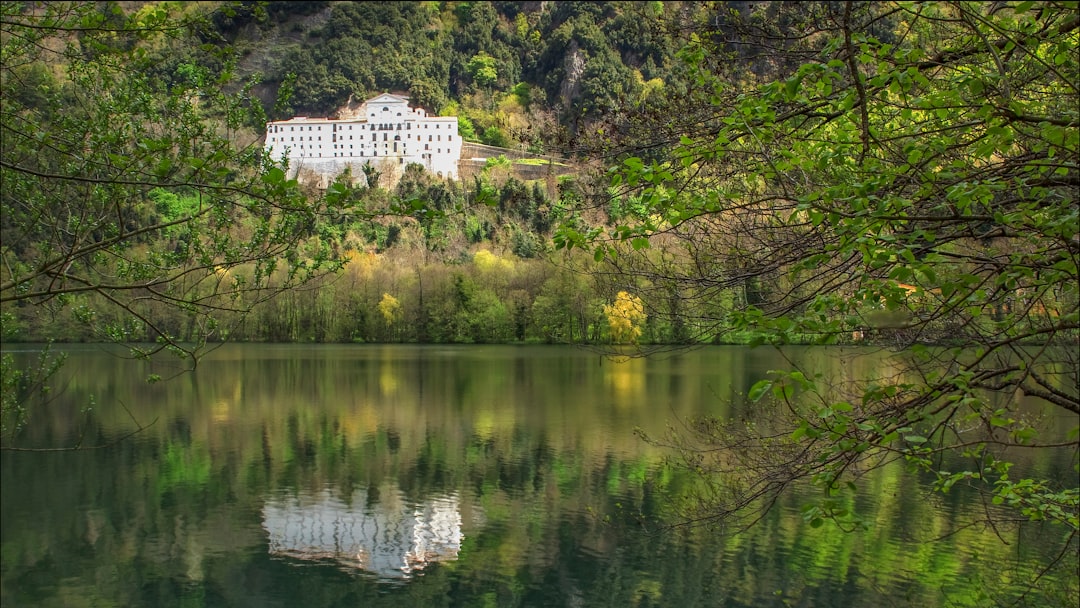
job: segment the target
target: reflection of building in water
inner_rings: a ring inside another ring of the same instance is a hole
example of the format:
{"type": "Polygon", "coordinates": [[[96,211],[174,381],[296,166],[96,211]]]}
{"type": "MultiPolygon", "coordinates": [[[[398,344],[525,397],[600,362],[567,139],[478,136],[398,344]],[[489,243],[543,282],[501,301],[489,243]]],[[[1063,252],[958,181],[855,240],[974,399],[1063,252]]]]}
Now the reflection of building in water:
{"type": "Polygon", "coordinates": [[[433,498],[419,504],[404,504],[392,505],[374,501],[369,505],[367,492],[357,489],[348,504],[340,499],[335,492],[328,489],[315,494],[275,497],[267,501],[263,509],[263,526],[269,536],[270,553],[302,559],[331,559],[389,578],[402,578],[422,569],[430,562],[456,559],[462,540],[462,520],[457,497],[452,495],[433,498]]]}

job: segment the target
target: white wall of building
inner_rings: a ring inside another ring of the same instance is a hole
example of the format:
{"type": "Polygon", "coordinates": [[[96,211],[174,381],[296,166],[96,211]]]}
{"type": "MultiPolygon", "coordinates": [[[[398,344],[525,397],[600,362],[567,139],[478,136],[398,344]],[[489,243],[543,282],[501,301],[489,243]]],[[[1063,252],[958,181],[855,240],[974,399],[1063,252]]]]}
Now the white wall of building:
{"type": "Polygon", "coordinates": [[[358,163],[382,164],[387,160],[403,165],[418,163],[434,174],[456,179],[462,144],[458,131],[458,117],[430,117],[421,109],[410,108],[406,97],[384,94],[367,100],[361,118],[334,120],[323,118],[297,117],[287,120],[267,123],[265,147],[273,159],[287,158],[292,168],[303,166],[313,170],[358,163]]]}

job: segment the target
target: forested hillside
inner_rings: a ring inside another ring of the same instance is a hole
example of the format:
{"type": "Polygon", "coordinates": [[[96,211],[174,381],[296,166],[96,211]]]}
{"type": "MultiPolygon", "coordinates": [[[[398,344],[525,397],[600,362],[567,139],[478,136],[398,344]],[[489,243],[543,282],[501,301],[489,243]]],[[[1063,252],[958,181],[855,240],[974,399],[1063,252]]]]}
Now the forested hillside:
{"type": "Polygon", "coordinates": [[[672,79],[676,51],[684,43],[689,25],[706,22],[718,8],[694,2],[275,2],[265,6],[255,2],[241,2],[221,10],[213,21],[215,33],[236,46],[242,70],[261,71],[268,100],[284,84],[294,92],[288,105],[275,109],[275,119],[292,114],[331,115],[343,106],[381,92],[401,92],[432,112],[459,115],[464,137],[494,145],[549,150],[561,129],[575,134],[589,122],[644,102],[672,79]]]}
{"type": "MultiPolygon", "coordinates": [[[[870,93],[909,94],[915,105],[890,111],[907,120],[925,103],[938,115],[970,106],[995,86],[995,79],[942,81],[976,100],[905,92],[935,75],[910,40],[933,38],[910,27],[946,15],[975,13],[959,5],[847,2],[124,2],[5,5],[5,103],[4,334],[5,339],[242,340],[478,342],[740,342],[754,329],[730,314],[748,307],[802,312],[821,282],[785,276],[807,251],[803,234],[779,229],[794,211],[750,202],[797,196],[813,172],[781,154],[791,145],[774,120],[824,120],[829,127],[813,138],[863,141],[865,157],[878,135],[868,109],[857,117],[858,133],[838,128],[838,118],[866,107],[870,93]],[[461,136],[469,141],[567,159],[560,169],[526,181],[507,158],[491,158],[480,172],[457,182],[439,181],[412,167],[389,177],[368,166],[364,181],[347,175],[327,189],[303,188],[258,158],[264,121],[297,115],[334,116],[383,91],[404,94],[433,113],[459,116],[461,136]],[[871,50],[908,72],[869,84],[834,71],[869,72],[871,50]],[[722,153],[751,141],[762,149],[765,159],[722,153]],[[681,234],[699,216],[733,221],[681,234]],[[135,295],[138,288],[182,285],[180,294],[135,295]],[[236,248],[249,234],[270,239],[245,253],[236,248]],[[93,201],[90,214],[72,203],[58,211],[54,200],[93,201]],[[170,252],[167,260],[131,255],[132,247],[140,253],[170,252]],[[12,197],[22,184],[41,199],[12,197]],[[747,205],[729,215],[724,196],[747,205]],[[89,158],[78,141],[99,142],[89,158]],[[72,161],[59,172],[56,150],[72,161]],[[43,193],[30,187],[42,178],[51,184],[43,193]],[[82,263],[94,270],[73,284],[82,263]],[[854,47],[869,49],[849,66],[854,47]],[[778,174],[793,182],[769,187],[778,174]],[[87,166],[100,185],[85,182],[87,166]]],[[[828,318],[828,341],[937,341],[954,336],[959,317],[939,314],[913,332],[908,312],[828,318]]],[[[880,175],[902,175],[928,155],[917,129],[879,144],[907,163],[880,175]]],[[[1061,103],[1038,112],[1054,114],[1044,138],[1071,151],[1076,126],[1061,103]]],[[[910,309],[895,290],[914,289],[915,269],[902,268],[892,292],[865,297],[910,309]]],[[[984,133],[1003,138],[986,149],[995,155],[1015,143],[1009,124],[984,133]]],[[[827,163],[836,150],[809,144],[802,161],[827,163]]],[[[1065,82],[1075,62],[1056,50],[1050,59],[1065,82]]],[[[813,341],[817,326],[792,328],[783,340],[813,341]]],[[[1074,14],[1076,9],[1050,2],[1044,14],[1074,14]]],[[[1063,27],[1052,43],[1065,45],[1076,32],[1063,27]]],[[[881,134],[901,124],[882,117],[881,134]]],[[[815,227],[833,216],[815,210],[815,227]]],[[[1001,300],[995,315],[1017,307],[1001,300]]]]}
{"type": "MultiPolygon", "coordinates": [[[[244,282],[223,304],[220,286],[192,280],[181,296],[140,298],[129,283],[119,293],[95,288],[124,270],[108,259],[78,286],[71,285],[71,263],[81,258],[62,234],[46,246],[46,229],[71,222],[75,208],[58,213],[43,199],[47,222],[35,226],[34,205],[5,214],[5,238],[11,305],[5,309],[3,332],[7,340],[197,340],[510,342],[682,341],[689,338],[681,323],[661,323],[603,272],[586,253],[554,253],[551,236],[556,225],[597,226],[626,212],[625,205],[598,200],[595,179],[611,149],[632,144],[629,117],[662,117],[693,85],[678,51],[694,33],[748,11],[742,3],[622,2],[124,2],[5,5],[11,46],[28,32],[41,41],[39,49],[12,46],[7,58],[26,53],[25,61],[5,61],[6,127],[31,118],[39,131],[54,130],[69,140],[127,133],[128,140],[102,149],[101,167],[128,153],[145,159],[147,166],[125,165],[101,179],[125,181],[124,171],[152,175],[127,194],[120,232],[106,211],[111,193],[93,192],[101,211],[75,234],[99,243],[90,250],[108,250],[101,238],[136,234],[123,245],[175,252],[174,277],[194,277],[184,259],[212,275],[230,270],[244,282]],[[382,91],[403,93],[431,112],[459,116],[461,134],[467,141],[569,159],[558,171],[532,171],[543,178],[525,181],[506,158],[492,158],[480,172],[455,183],[439,181],[415,170],[384,177],[371,167],[361,188],[347,176],[328,190],[257,180],[314,204],[309,212],[294,208],[303,250],[289,253],[291,271],[258,253],[226,264],[212,258],[229,250],[226,242],[195,252],[192,219],[205,217],[207,196],[221,192],[224,183],[207,186],[197,171],[181,179],[176,168],[201,163],[198,150],[220,149],[213,159],[221,171],[239,174],[260,142],[264,120],[300,115],[333,116],[382,91]],[[186,143],[149,131],[153,141],[140,141],[137,134],[179,104],[188,112],[176,131],[186,143]],[[73,103],[100,113],[75,126],[56,119],[73,103]],[[99,84],[80,93],[65,78],[81,71],[99,84]],[[151,153],[177,143],[195,155],[163,159],[151,153]],[[44,267],[28,261],[41,253],[60,252],[44,267]],[[126,102],[117,103],[110,86],[133,90],[126,102]],[[215,145],[203,139],[209,126],[223,138],[215,145]],[[51,276],[38,292],[14,293],[51,276]],[[109,135],[109,120],[118,120],[122,127],[109,135]],[[136,95],[163,108],[144,108],[136,95]],[[312,275],[297,283],[297,267],[312,275]],[[172,305],[192,300],[207,306],[172,305]]],[[[159,260],[141,260],[141,273],[166,286],[159,260]]],[[[10,136],[6,152],[23,158],[35,143],[10,136]]],[[[72,149],[73,170],[88,161],[72,149]]]]}

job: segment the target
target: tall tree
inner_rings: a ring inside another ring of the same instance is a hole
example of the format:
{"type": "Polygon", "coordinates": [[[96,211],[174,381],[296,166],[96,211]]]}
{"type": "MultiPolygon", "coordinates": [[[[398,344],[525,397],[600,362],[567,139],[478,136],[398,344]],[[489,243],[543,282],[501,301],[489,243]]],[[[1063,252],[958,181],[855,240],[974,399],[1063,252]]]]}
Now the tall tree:
{"type": "Polygon", "coordinates": [[[1080,412],[1078,188],[1080,184],[1080,13],[1075,2],[845,2],[808,5],[796,41],[772,46],[810,57],[788,72],[782,58],[760,78],[723,79],[714,68],[731,31],[703,35],[681,55],[696,75],[697,92],[680,100],[681,113],[638,123],[652,128],[647,154],[626,154],[612,170],[604,191],[624,208],[645,206],[604,231],[565,226],[556,238],[563,247],[587,246],[634,282],[637,295],[657,303],[680,293],[680,307],[650,306],[651,316],[674,310],[705,340],[743,331],[768,344],[869,342],[894,346],[911,362],[904,374],[828,388],[812,369],[794,369],[762,379],[748,397],[759,401],[757,424],[706,421],[672,441],[713,490],[692,516],[703,521],[757,514],[794,483],[814,482],[825,496],[805,511],[811,522],[856,520],[843,493],[869,468],[903,458],[931,477],[942,493],[961,483],[986,494],[988,518],[993,525],[1049,520],[1065,530],[1059,557],[1075,556],[1078,528],[1077,429],[1080,412]],[[1063,477],[1015,466],[1023,454],[1072,449],[1075,471],[1063,477]],[[1039,427],[1028,405],[1044,403],[1068,429],[1039,427]],[[723,299],[734,304],[719,310],[709,304],[723,299]]]}

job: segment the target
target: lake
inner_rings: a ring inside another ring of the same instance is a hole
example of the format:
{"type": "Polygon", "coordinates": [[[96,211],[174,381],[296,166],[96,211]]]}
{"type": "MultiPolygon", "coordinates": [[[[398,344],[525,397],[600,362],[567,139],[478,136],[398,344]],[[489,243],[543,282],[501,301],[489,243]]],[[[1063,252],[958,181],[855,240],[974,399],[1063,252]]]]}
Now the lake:
{"type": "MultiPolygon", "coordinates": [[[[3,452],[0,605],[20,606],[619,606],[958,606],[983,603],[988,587],[1026,578],[1040,553],[1039,533],[1060,534],[1059,530],[963,528],[984,505],[961,492],[929,497],[920,479],[899,463],[873,472],[857,501],[871,528],[847,533],[803,521],[798,493],[786,497],[750,530],[681,526],[669,508],[690,476],[664,464],[665,450],[640,439],[702,415],[734,416],[747,407],[740,397],[769,370],[787,366],[777,350],[719,346],[640,357],[612,358],[581,348],[554,346],[225,345],[208,356],[194,372],[150,384],[147,375],[172,376],[180,367],[168,359],[132,362],[103,347],[76,344],[54,387],[54,399],[35,415],[18,444],[25,447],[90,446],[77,452],[3,452]]],[[[891,365],[888,353],[861,349],[789,349],[839,377],[871,377],[891,365]]],[[[35,357],[32,346],[5,345],[23,363],[35,357]]],[[[1067,454],[1063,459],[1038,464],[1073,474],[1067,454]]]]}

